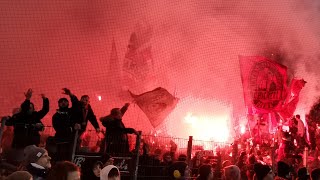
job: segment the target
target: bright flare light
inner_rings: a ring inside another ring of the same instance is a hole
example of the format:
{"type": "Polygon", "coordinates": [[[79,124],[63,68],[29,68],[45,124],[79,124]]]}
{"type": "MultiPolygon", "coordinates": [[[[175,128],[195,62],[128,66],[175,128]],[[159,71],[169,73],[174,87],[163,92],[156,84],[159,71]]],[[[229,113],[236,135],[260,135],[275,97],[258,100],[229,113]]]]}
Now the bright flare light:
{"type": "Polygon", "coordinates": [[[199,140],[211,141],[220,142],[227,142],[229,138],[229,133],[228,122],[229,118],[228,115],[207,116],[196,116],[189,112],[185,117],[185,123],[190,124],[191,126],[190,130],[191,130],[190,134],[193,135],[193,138],[199,140]]]}
{"type": "Polygon", "coordinates": [[[98,99],[100,102],[102,99],[102,98],[99,94],[98,99]]]}
{"type": "Polygon", "coordinates": [[[246,130],[246,127],[244,125],[240,125],[240,130],[241,134],[244,134],[246,130]]]}

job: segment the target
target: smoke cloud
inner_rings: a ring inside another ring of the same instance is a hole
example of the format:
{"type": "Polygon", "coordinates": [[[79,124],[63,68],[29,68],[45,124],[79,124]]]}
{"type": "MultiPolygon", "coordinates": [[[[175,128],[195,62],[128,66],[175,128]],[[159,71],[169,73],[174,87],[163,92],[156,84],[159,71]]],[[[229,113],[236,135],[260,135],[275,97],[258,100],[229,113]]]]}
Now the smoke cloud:
{"type": "MultiPolygon", "coordinates": [[[[152,46],[152,52],[154,67],[151,73],[153,77],[152,83],[142,85],[146,91],[162,86],[182,99],[176,110],[167,119],[165,124],[159,129],[172,135],[187,136],[188,130],[183,134],[174,128],[183,123],[184,118],[188,113],[218,115],[222,113],[232,113],[231,118],[242,119],[246,112],[244,105],[238,55],[262,55],[272,58],[288,67],[290,78],[296,77],[303,78],[308,82],[302,91],[298,109],[299,114],[306,114],[319,94],[320,43],[320,20],[320,2],[313,0],[302,1],[298,0],[241,1],[233,0],[189,0],[181,2],[168,0],[160,1],[128,1],[124,0],[104,1],[91,1],[77,0],[64,2],[32,0],[28,1],[7,1],[0,2],[0,52],[1,56],[0,77],[1,88],[0,96],[3,107],[0,111],[0,115],[10,114],[12,108],[18,107],[24,98],[23,93],[30,86],[36,91],[33,99],[37,109],[41,108],[41,98],[36,94],[45,93],[51,100],[51,112],[46,118],[47,124],[51,124],[50,120],[61,94],[60,88],[69,87],[76,95],[88,94],[91,98],[92,106],[98,117],[106,115],[112,107],[119,107],[124,104],[126,99],[118,98],[118,94],[108,88],[117,86],[123,90],[129,88],[126,83],[117,81],[109,74],[112,40],[115,40],[118,58],[122,65],[131,33],[137,29],[137,23],[143,28],[152,28],[152,37],[148,43],[152,46]],[[103,97],[98,101],[97,96],[103,97]]],[[[132,106],[124,118],[125,124],[146,132],[152,127],[143,113],[136,106],[132,106]]],[[[119,75],[123,75],[122,66],[118,66],[119,75]]]]}

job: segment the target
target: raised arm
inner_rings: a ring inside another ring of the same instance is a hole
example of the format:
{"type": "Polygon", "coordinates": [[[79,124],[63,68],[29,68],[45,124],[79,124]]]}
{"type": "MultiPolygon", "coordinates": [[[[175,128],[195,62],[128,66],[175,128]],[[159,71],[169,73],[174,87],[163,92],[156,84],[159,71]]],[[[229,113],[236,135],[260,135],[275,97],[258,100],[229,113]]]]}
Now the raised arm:
{"type": "Polygon", "coordinates": [[[78,99],[75,95],[71,93],[70,89],[66,88],[61,89],[63,90],[63,94],[68,95],[70,97],[72,105],[72,108],[79,108],[77,107],[81,104],[80,103],[78,99]]]}
{"type": "Polygon", "coordinates": [[[25,100],[21,105],[21,112],[25,113],[26,112],[29,110],[31,102],[30,101],[30,100],[32,96],[33,91],[30,87],[24,94],[26,98],[25,100]]]}
{"type": "Polygon", "coordinates": [[[99,125],[97,121],[97,119],[91,107],[88,109],[89,122],[90,121],[93,126],[96,130],[96,131],[100,131],[100,129],[99,125]]]}
{"type": "Polygon", "coordinates": [[[41,110],[39,112],[38,110],[38,115],[39,119],[42,119],[49,111],[49,99],[43,94],[41,94],[41,96],[43,100],[43,105],[41,110]]]}
{"type": "Polygon", "coordinates": [[[120,110],[123,115],[124,115],[128,108],[130,104],[131,103],[126,103],[120,110]]]}

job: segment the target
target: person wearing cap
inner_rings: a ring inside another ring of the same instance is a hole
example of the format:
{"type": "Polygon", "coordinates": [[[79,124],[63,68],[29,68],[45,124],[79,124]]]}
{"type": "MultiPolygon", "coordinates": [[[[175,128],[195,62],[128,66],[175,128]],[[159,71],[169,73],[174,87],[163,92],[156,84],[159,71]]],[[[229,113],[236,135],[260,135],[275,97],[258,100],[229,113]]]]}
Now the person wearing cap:
{"type": "Polygon", "coordinates": [[[37,145],[37,147],[40,143],[40,136],[39,131],[43,131],[44,130],[44,126],[41,121],[41,120],[49,111],[49,101],[47,97],[43,94],[41,94],[41,96],[43,100],[43,105],[41,110],[39,111],[35,111],[34,105],[30,100],[32,96],[33,92],[33,90],[32,89],[28,89],[26,93],[24,93],[25,97],[26,97],[25,101],[21,104],[21,111],[14,116],[14,117],[7,120],[6,123],[7,126],[13,126],[14,128],[14,135],[12,143],[12,148],[21,149],[22,149],[29,145],[37,145]]]}
{"type": "Polygon", "coordinates": [[[119,170],[116,166],[112,165],[109,165],[105,167],[101,170],[100,175],[100,180],[120,180],[120,174],[119,170]]]}
{"type": "Polygon", "coordinates": [[[27,171],[32,175],[34,180],[43,180],[46,178],[48,171],[51,167],[51,158],[46,150],[46,149],[38,147],[34,145],[29,145],[31,146],[27,146],[24,150],[24,154],[25,158],[23,163],[26,171],[27,171]]]}
{"type": "Polygon", "coordinates": [[[52,117],[52,123],[53,127],[56,132],[54,136],[55,144],[57,149],[57,153],[54,154],[59,154],[59,156],[53,158],[56,160],[54,161],[71,160],[72,144],[77,127],[75,126],[77,117],[76,115],[77,101],[73,96],[70,91],[66,88],[64,88],[64,94],[66,94],[70,96],[72,105],[70,109],[69,106],[69,102],[67,98],[60,98],[58,101],[58,105],[59,109],[57,109],[57,111],[52,117]]]}

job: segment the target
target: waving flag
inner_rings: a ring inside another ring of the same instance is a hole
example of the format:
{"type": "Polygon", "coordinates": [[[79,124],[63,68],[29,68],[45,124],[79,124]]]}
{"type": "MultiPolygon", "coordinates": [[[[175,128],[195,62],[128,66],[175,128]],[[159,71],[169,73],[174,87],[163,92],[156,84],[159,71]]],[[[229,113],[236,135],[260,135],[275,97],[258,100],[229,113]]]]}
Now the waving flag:
{"type": "Polygon", "coordinates": [[[286,100],[281,108],[278,113],[284,120],[287,119],[292,118],[296,109],[297,105],[299,101],[299,94],[303,87],[304,87],[306,83],[307,82],[302,79],[294,79],[291,81],[290,90],[286,99],[286,100]]]}
{"type": "Polygon", "coordinates": [[[166,89],[160,87],[150,91],[149,91],[139,95],[135,95],[129,91],[132,97],[133,97],[137,104],[140,108],[146,115],[154,128],[161,124],[165,119],[171,112],[175,107],[179,99],[175,97],[169,93],[166,89]]]}
{"type": "Polygon", "coordinates": [[[243,85],[244,99],[247,106],[250,114],[261,113],[267,113],[274,112],[282,103],[286,99],[286,94],[287,68],[284,66],[275,62],[264,57],[258,56],[239,56],[241,75],[243,85]]]}
{"type": "Polygon", "coordinates": [[[127,52],[126,51],[123,67],[123,71],[127,73],[130,78],[136,82],[140,82],[145,80],[148,76],[153,67],[153,61],[151,47],[150,39],[151,39],[153,31],[150,25],[146,25],[144,28],[141,24],[137,24],[137,26],[134,31],[131,35],[129,41],[127,52]]]}

